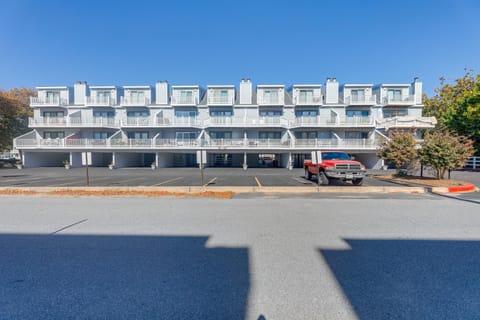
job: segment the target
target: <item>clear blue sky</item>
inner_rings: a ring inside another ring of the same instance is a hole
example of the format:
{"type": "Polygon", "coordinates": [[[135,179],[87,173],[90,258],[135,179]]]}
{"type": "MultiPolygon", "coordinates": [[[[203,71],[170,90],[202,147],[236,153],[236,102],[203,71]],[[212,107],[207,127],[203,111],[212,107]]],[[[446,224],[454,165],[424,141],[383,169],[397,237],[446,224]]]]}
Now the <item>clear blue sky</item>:
{"type": "Polygon", "coordinates": [[[454,79],[463,75],[465,67],[480,72],[480,0],[424,1],[303,1],[262,0],[220,1],[67,1],[1,1],[0,8],[0,88],[29,87],[44,85],[71,85],[81,79],[97,85],[130,85],[153,84],[158,80],[168,80],[170,84],[237,84],[241,78],[248,77],[258,84],[324,83],[326,77],[336,77],[340,82],[363,83],[400,83],[409,82],[418,75],[424,83],[424,90],[430,95],[439,83],[438,78],[454,79]]]}

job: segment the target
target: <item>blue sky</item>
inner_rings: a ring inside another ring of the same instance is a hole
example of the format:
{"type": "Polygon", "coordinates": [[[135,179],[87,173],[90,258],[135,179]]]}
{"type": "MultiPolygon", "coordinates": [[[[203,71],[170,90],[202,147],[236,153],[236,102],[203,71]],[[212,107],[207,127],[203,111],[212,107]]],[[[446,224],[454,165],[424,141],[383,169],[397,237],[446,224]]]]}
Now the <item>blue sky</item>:
{"type": "Polygon", "coordinates": [[[81,79],[91,84],[104,85],[108,84],[125,85],[153,84],[158,80],[168,80],[170,84],[238,84],[240,79],[247,77],[257,84],[325,83],[326,77],[335,77],[342,83],[409,83],[416,75],[424,82],[424,91],[431,95],[438,82],[440,75],[452,80],[463,75],[465,67],[480,73],[480,0],[424,1],[284,1],[280,0],[204,1],[28,1],[17,0],[0,2],[0,88],[29,87],[44,85],[71,85],[81,79]]]}

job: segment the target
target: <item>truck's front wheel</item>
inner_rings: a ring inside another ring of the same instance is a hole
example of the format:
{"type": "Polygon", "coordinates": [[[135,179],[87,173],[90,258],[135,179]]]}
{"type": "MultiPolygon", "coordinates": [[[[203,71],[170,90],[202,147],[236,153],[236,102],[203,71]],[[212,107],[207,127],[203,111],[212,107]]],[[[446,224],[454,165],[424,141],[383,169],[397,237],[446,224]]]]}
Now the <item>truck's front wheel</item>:
{"type": "Polygon", "coordinates": [[[309,172],[308,167],[305,171],[305,177],[309,180],[311,180],[312,176],[313,175],[309,172]]]}
{"type": "Polygon", "coordinates": [[[363,178],[358,178],[360,179],[356,179],[352,180],[352,184],[356,186],[358,186],[362,185],[363,181],[363,178]]]}
{"type": "Polygon", "coordinates": [[[319,184],[324,185],[329,185],[329,179],[324,172],[319,172],[319,176],[318,179],[319,177],[318,181],[319,179],[319,184]]]}

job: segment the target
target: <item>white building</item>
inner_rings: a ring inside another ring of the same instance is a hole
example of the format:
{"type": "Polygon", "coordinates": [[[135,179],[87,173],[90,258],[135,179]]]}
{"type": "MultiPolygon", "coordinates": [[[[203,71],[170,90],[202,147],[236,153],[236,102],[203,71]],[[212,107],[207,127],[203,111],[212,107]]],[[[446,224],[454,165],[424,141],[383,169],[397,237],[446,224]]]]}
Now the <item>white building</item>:
{"type": "Polygon", "coordinates": [[[116,167],[149,166],[154,162],[158,167],[197,166],[196,151],[207,150],[207,166],[256,167],[260,166],[299,167],[312,150],[345,150],[369,168],[378,168],[381,163],[375,154],[378,143],[385,137],[390,129],[403,128],[410,129],[434,127],[436,119],[422,117],[422,84],[417,78],[410,84],[340,84],[334,79],[328,78],[325,84],[297,84],[287,89],[284,85],[258,85],[254,89],[250,79],[242,79],[238,89],[233,85],[210,85],[205,89],[198,85],[180,86],[169,86],[166,81],[157,82],[155,86],[88,86],[86,82],[78,82],[72,87],[38,87],[38,97],[30,98],[34,114],[29,123],[32,131],[15,139],[14,146],[19,150],[25,167],[60,166],[67,159],[73,167],[82,166],[81,153],[87,151],[92,152],[93,166],[105,166],[112,164],[116,167]]]}

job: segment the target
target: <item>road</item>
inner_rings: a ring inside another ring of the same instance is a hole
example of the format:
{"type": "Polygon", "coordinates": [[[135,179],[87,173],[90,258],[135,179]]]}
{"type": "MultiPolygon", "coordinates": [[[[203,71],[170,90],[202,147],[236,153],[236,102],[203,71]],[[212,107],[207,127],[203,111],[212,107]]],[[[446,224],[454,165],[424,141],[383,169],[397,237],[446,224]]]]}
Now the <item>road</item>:
{"type": "Polygon", "coordinates": [[[480,319],[480,225],[479,204],[427,194],[409,195],[366,195],[330,194],[304,197],[300,196],[285,198],[273,195],[243,196],[229,200],[157,198],[95,198],[0,197],[0,319],[315,319],[480,319]]]}

